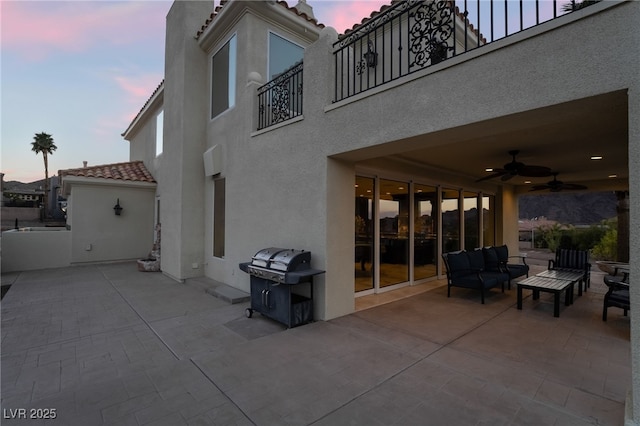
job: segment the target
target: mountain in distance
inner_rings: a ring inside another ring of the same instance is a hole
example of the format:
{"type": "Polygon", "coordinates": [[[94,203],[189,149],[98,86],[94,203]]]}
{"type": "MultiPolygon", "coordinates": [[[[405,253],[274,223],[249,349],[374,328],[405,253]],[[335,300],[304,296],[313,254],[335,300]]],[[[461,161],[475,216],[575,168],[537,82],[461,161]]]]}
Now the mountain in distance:
{"type": "Polygon", "coordinates": [[[519,219],[532,219],[538,217],[544,217],[549,220],[553,220],[563,224],[580,225],[588,225],[599,224],[604,220],[614,218],[618,215],[616,210],[617,198],[614,192],[575,193],[563,192],[519,196],[519,219]]]}

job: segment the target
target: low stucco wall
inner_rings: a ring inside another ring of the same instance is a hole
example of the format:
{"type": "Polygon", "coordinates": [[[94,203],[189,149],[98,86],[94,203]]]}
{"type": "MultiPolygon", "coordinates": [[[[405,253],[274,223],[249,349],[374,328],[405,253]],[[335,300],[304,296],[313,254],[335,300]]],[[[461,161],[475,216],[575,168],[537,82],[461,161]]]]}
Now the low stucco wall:
{"type": "Polygon", "coordinates": [[[62,267],[69,266],[71,262],[71,232],[63,228],[53,228],[44,230],[10,230],[2,233],[1,243],[2,247],[1,254],[1,262],[2,272],[10,272],[62,267]]]}

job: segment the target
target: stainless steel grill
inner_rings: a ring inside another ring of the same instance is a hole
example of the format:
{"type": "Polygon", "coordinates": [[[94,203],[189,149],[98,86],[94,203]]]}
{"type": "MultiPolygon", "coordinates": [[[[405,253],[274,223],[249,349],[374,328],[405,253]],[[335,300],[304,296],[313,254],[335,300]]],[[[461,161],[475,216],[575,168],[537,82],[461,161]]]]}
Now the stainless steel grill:
{"type": "Polygon", "coordinates": [[[246,310],[247,317],[251,317],[254,311],[283,323],[289,327],[293,327],[313,321],[313,277],[326,272],[311,268],[311,253],[307,251],[271,247],[260,250],[253,256],[251,261],[238,264],[240,269],[250,275],[251,295],[251,307],[246,310]],[[305,296],[293,291],[292,288],[300,284],[308,284],[308,290],[305,296]]]}

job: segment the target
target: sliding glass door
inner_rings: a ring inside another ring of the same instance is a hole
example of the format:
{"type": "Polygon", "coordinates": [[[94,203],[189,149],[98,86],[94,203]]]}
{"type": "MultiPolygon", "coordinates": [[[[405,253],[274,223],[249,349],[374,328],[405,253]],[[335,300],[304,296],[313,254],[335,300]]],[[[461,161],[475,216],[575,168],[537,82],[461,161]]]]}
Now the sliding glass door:
{"type": "Polygon", "coordinates": [[[418,184],[414,184],[413,189],[413,210],[414,214],[413,221],[414,225],[413,234],[413,245],[414,249],[413,264],[413,280],[419,280],[437,276],[437,234],[439,218],[438,209],[438,198],[437,187],[418,184]]]}
{"type": "Polygon", "coordinates": [[[356,176],[355,193],[355,291],[358,292],[368,290],[374,289],[374,270],[373,266],[374,258],[374,206],[375,180],[372,178],[356,176]]]}
{"type": "Polygon", "coordinates": [[[380,288],[409,281],[409,196],[408,183],[389,180],[380,179],[380,191],[378,207],[379,215],[379,244],[380,250],[379,254],[380,272],[379,282],[380,288]]]}
{"type": "Polygon", "coordinates": [[[357,176],[355,186],[354,287],[355,293],[366,294],[397,286],[437,277],[443,270],[440,253],[491,245],[495,240],[495,197],[473,192],[404,181],[362,176],[357,176]]]}

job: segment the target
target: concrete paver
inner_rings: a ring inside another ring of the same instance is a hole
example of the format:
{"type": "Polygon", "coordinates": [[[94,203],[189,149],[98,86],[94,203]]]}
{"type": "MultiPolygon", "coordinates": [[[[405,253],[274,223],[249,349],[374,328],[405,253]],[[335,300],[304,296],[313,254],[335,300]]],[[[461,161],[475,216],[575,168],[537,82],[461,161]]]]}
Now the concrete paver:
{"type": "Polygon", "coordinates": [[[9,276],[12,286],[2,302],[2,424],[13,425],[312,425],[412,425],[435,424],[478,425],[621,425],[626,394],[630,386],[629,319],[613,308],[607,323],[601,321],[603,289],[601,275],[592,274],[592,287],[570,307],[561,306],[560,318],[554,318],[552,299],[543,295],[537,302],[527,297],[521,312],[515,306],[515,289],[491,292],[481,306],[477,292],[454,288],[450,299],[442,287],[326,322],[320,321],[290,330],[258,314],[249,320],[243,313],[248,303],[231,304],[206,294],[203,288],[175,282],[159,273],[140,273],[133,262],[25,272],[9,276]],[[17,417],[41,416],[55,412],[55,419],[17,417]]]}

